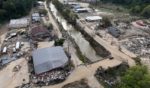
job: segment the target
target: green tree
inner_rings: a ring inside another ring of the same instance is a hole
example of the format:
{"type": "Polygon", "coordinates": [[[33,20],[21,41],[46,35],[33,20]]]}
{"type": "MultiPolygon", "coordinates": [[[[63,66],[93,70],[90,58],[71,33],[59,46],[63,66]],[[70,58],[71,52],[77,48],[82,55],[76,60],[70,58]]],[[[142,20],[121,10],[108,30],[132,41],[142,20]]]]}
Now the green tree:
{"type": "Polygon", "coordinates": [[[32,7],[33,3],[35,3],[36,0],[0,0],[0,22],[2,22],[13,18],[17,18],[27,15],[30,11],[32,7]]]}
{"type": "Polygon", "coordinates": [[[150,86],[150,73],[149,75],[148,70],[146,66],[137,65],[137,66],[132,67],[128,69],[128,70],[125,74],[121,79],[121,83],[120,83],[118,88],[149,88],[150,86]]]}
{"type": "Polygon", "coordinates": [[[108,17],[104,16],[102,19],[102,25],[104,28],[109,27],[112,25],[110,19],[108,17]]]}
{"type": "Polygon", "coordinates": [[[141,12],[141,7],[138,5],[136,6],[132,8],[131,8],[130,12],[136,14],[141,12]]]}
{"type": "Polygon", "coordinates": [[[145,17],[150,18],[150,5],[149,5],[147,6],[143,9],[143,10],[141,14],[145,17]]]}
{"type": "Polygon", "coordinates": [[[42,9],[38,11],[40,12],[38,13],[45,15],[47,15],[48,12],[46,11],[48,10],[42,9]]]}

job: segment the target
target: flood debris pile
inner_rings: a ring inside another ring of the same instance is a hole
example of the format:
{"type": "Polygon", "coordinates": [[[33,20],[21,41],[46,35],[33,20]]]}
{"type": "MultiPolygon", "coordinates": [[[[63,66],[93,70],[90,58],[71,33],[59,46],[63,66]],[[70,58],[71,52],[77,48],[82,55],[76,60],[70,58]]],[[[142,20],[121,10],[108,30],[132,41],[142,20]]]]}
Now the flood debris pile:
{"type": "Polygon", "coordinates": [[[107,69],[105,69],[101,67],[98,68],[95,74],[95,76],[100,83],[107,88],[116,88],[117,83],[120,81],[120,76],[124,74],[125,71],[126,73],[126,69],[127,70],[129,66],[128,66],[127,62],[122,62],[121,64],[115,67],[110,67],[107,69]]]}
{"type": "Polygon", "coordinates": [[[29,72],[31,72],[30,79],[31,83],[32,83],[36,86],[45,86],[59,83],[65,80],[66,78],[70,73],[70,72],[73,68],[73,66],[67,56],[63,50],[63,48],[59,46],[55,47],[47,48],[38,49],[33,52],[31,60],[29,62],[29,72]]]}
{"type": "Polygon", "coordinates": [[[7,33],[5,38],[1,46],[1,49],[0,56],[1,54],[0,59],[0,63],[2,69],[3,67],[3,66],[11,62],[12,61],[16,60],[25,55],[28,50],[27,51],[28,45],[25,43],[28,39],[27,33],[26,29],[22,29],[18,30],[15,29],[11,30],[7,33]],[[22,49],[25,47],[26,47],[26,49],[22,49]]]}
{"type": "Polygon", "coordinates": [[[30,34],[29,34],[32,40],[37,41],[42,41],[46,39],[51,40],[52,40],[52,35],[51,37],[49,30],[48,32],[47,28],[41,25],[34,25],[31,29],[30,34]]]}
{"type": "Polygon", "coordinates": [[[62,88],[89,88],[91,87],[87,84],[87,80],[86,79],[82,79],[79,81],[75,81],[75,82],[64,85],[62,88]]]}
{"type": "Polygon", "coordinates": [[[33,88],[31,84],[29,83],[25,84],[23,84],[19,86],[15,87],[18,88],[33,88]]]}
{"type": "Polygon", "coordinates": [[[40,75],[31,75],[31,81],[34,85],[35,83],[35,86],[46,86],[59,83],[65,80],[66,78],[69,74],[69,72],[64,70],[65,69],[60,68],[62,69],[56,69],[49,72],[44,73],[40,75]]]}
{"type": "Polygon", "coordinates": [[[146,36],[147,37],[139,37],[131,38],[127,41],[122,42],[122,46],[124,47],[138,56],[145,57],[149,57],[150,55],[150,37],[146,36]]]}

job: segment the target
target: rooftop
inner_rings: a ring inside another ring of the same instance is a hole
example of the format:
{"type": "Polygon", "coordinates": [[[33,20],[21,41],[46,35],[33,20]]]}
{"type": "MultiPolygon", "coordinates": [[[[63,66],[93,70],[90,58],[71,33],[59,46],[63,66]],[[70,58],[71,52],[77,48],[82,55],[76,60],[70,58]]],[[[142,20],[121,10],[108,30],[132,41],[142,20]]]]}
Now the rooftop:
{"type": "Polygon", "coordinates": [[[59,47],[44,48],[35,50],[32,54],[33,58],[34,67],[35,71],[36,74],[40,74],[51,70],[54,69],[64,66],[68,61],[68,58],[65,53],[62,47],[58,46],[59,47]]]}

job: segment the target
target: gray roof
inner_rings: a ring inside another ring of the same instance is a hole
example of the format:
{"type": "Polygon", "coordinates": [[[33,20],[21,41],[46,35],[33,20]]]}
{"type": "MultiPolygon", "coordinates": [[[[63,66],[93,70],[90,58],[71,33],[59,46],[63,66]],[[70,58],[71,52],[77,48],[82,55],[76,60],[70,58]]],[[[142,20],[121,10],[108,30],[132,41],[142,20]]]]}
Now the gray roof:
{"type": "Polygon", "coordinates": [[[36,74],[42,74],[40,73],[46,72],[59,67],[63,66],[68,62],[68,58],[65,53],[62,47],[58,46],[59,47],[44,48],[35,50],[32,54],[33,58],[34,68],[36,74]]]}
{"type": "Polygon", "coordinates": [[[116,37],[119,37],[120,35],[120,30],[114,27],[109,27],[108,30],[108,34],[109,32],[112,36],[116,37]]]}

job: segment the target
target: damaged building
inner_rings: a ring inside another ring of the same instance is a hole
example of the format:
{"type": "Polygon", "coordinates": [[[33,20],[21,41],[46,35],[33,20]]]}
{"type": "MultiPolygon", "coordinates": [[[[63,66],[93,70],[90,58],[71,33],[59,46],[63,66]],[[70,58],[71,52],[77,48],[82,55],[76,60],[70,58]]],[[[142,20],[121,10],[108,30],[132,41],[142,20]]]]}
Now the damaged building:
{"type": "Polygon", "coordinates": [[[50,34],[48,30],[44,27],[40,25],[33,27],[31,30],[30,34],[32,39],[35,40],[43,40],[45,38],[50,37],[50,34]]]}

